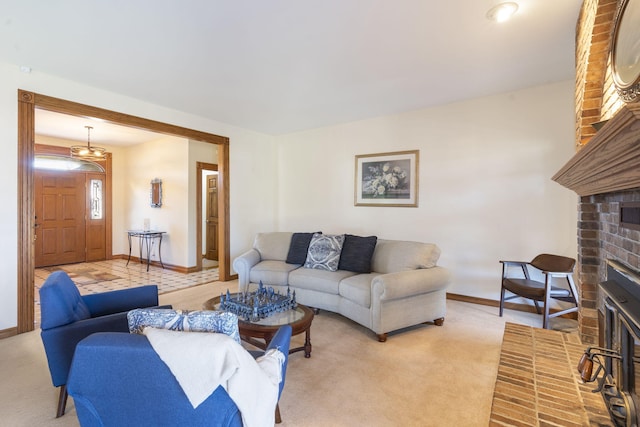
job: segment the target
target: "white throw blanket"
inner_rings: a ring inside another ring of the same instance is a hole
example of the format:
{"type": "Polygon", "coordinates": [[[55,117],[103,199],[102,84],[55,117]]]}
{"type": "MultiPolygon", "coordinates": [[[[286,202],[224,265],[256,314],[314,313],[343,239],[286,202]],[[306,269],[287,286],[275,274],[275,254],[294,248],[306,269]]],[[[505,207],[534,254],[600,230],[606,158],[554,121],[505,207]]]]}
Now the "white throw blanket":
{"type": "Polygon", "coordinates": [[[172,372],[194,408],[207,399],[219,385],[223,386],[240,411],[244,427],[273,426],[275,421],[275,409],[278,399],[279,386],[284,355],[279,350],[271,350],[257,362],[243,347],[225,334],[215,333],[186,332],[149,328],[145,328],[144,332],[155,351],[172,372]]]}

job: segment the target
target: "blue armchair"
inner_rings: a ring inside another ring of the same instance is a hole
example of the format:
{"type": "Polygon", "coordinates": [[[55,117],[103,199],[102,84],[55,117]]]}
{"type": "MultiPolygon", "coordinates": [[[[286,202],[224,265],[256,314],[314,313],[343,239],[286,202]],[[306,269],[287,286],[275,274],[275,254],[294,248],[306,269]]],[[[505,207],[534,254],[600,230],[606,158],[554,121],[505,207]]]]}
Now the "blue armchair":
{"type": "Polygon", "coordinates": [[[67,398],[66,383],[73,356],[77,343],[94,332],[128,332],[127,311],[136,308],[158,306],[158,286],[152,285],[82,296],[74,283],[64,271],[56,271],[49,275],[40,290],[41,320],[41,334],[53,385],[60,388],[56,418],[64,415],[67,398]]]}
{"type": "MultiPolygon", "coordinates": [[[[79,422],[82,427],[107,426],[180,426],[243,426],[240,412],[223,387],[219,386],[204,402],[194,409],[173,374],[160,358],[144,335],[116,333],[99,333],[86,338],[78,344],[71,369],[67,388],[74,401],[79,422]]],[[[285,355],[280,386],[280,394],[284,386],[291,333],[291,326],[283,326],[277,332],[267,349],[277,348],[285,355]]],[[[276,406],[276,420],[279,413],[276,406]]]]}

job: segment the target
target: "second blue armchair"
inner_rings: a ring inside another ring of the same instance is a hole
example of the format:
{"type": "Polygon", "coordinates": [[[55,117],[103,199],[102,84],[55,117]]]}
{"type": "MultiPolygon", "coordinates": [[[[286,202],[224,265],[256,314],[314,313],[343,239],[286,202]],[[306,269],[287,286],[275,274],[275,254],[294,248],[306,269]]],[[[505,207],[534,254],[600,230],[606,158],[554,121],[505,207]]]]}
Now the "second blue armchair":
{"type": "Polygon", "coordinates": [[[77,342],[96,332],[128,332],[127,311],[137,308],[158,306],[158,286],[152,285],[82,296],[71,278],[63,271],[55,271],[47,278],[40,290],[41,320],[41,336],[46,354],[53,385],[60,388],[56,417],[64,415],[67,397],[66,382],[77,342]]]}

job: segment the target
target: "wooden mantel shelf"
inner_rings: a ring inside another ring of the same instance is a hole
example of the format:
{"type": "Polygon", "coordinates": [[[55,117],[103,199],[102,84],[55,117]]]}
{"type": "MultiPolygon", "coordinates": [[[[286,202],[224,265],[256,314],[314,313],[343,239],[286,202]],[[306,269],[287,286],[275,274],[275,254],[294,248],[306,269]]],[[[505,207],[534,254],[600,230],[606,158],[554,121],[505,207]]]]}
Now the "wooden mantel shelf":
{"type": "Polygon", "coordinates": [[[553,180],[583,196],[640,188],[640,102],[623,106],[619,112],[601,128],[589,142],[552,177],[553,180]]]}

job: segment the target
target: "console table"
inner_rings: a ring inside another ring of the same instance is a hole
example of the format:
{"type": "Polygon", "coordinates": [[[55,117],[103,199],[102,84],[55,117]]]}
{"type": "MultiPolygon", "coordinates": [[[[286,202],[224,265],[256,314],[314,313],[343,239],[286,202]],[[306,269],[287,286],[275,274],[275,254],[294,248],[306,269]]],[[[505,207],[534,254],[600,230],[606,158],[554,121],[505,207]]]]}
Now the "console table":
{"type": "Polygon", "coordinates": [[[158,255],[160,263],[164,270],[164,267],[161,256],[161,246],[163,235],[167,232],[152,230],[127,230],[128,237],[129,249],[129,254],[127,264],[128,265],[131,257],[132,243],[132,238],[139,238],[139,259],[142,264],[143,260],[143,246],[146,246],[147,272],[149,270],[151,251],[155,238],[158,240],[158,255]]]}

